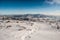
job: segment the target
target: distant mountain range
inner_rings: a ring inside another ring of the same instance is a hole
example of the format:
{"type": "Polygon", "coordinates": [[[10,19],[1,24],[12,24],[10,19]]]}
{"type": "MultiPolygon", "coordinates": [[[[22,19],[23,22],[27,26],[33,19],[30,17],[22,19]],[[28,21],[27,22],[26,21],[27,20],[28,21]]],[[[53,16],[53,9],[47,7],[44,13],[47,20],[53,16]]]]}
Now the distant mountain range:
{"type": "MultiPolygon", "coordinates": [[[[48,16],[50,15],[38,14],[25,14],[23,15],[13,15],[13,17],[22,18],[30,18],[28,17],[35,18],[48,18],[46,17],[51,18],[55,18],[56,20],[57,16],[50,16],[52,15],[48,16]]],[[[60,17],[59,16],[59,18],[60,18],[60,17]]]]}
{"type": "Polygon", "coordinates": [[[16,19],[23,18],[49,18],[58,19],[56,18],[60,19],[60,17],[58,16],[50,16],[52,15],[48,16],[50,15],[38,14],[25,14],[21,15],[1,15],[0,17],[4,17],[3,16],[10,18],[18,18],[16,19]]]}
{"type": "Polygon", "coordinates": [[[48,17],[52,17],[54,16],[50,16],[41,14],[25,14],[23,15],[13,15],[13,17],[28,17],[37,18],[41,18],[42,17],[43,18],[48,17]]]}

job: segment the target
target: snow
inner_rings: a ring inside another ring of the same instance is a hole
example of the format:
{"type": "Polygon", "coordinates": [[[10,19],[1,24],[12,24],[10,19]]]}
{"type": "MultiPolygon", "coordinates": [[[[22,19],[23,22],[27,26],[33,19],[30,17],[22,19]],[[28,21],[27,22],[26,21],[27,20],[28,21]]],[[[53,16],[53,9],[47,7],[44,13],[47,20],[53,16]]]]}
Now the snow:
{"type": "Polygon", "coordinates": [[[57,30],[59,29],[53,28],[52,25],[55,27],[55,24],[50,25],[48,23],[44,22],[34,22],[30,21],[32,22],[28,21],[19,21],[17,22],[19,23],[15,23],[18,21],[15,20],[8,20],[11,21],[11,22],[6,23],[7,20],[4,20],[4,22],[0,24],[1,25],[0,32],[0,40],[60,40],[60,31],[57,30]]]}

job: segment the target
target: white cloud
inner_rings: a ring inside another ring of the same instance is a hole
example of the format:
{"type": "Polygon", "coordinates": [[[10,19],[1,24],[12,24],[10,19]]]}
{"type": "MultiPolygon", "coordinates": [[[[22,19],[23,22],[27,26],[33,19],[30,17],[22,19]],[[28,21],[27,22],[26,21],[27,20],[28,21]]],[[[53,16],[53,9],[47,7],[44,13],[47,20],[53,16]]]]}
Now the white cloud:
{"type": "Polygon", "coordinates": [[[54,0],[50,1],[46,0],[47,3],[52,4],[60,4],[60,0],[54,0]]]}
{"type": "Polygon", "coordinates": [[[52,1],[58,4],[60,4],[60,0],[54,0],[52,1]]]}

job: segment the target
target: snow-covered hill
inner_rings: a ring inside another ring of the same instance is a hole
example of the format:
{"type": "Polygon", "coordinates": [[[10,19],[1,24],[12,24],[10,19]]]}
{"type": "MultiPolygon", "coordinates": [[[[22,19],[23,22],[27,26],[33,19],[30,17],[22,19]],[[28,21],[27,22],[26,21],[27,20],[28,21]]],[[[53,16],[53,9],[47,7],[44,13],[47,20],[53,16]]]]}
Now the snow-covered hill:
{"type": "Polygon", "coordinates": [[[31,21],[32,20],[27,21],[21,20],[23,21],[17,20],[0,20],[0,40],[60,40],[60,37],[59,39],[60,35],[60,24],[59,26],[60,23],[60,22],[59,22],[55,20],[45,18],[35,19],[35,18],[31,21]],[[35,20],[35,21],[34,22],[34,20],[35,20]]]}

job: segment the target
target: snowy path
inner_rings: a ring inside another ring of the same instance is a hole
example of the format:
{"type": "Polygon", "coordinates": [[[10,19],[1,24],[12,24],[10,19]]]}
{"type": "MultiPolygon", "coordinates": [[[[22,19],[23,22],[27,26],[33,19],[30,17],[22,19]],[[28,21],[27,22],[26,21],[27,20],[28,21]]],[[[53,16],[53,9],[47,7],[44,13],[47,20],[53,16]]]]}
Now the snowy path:
{"type": "Polygon", "coordinates": [[[28,39],[35,33],[41,29],[41,30],[45,30],[50,27],[47,26],[49,25],[47,25],[43,23],[34,23],[34,25],[32,27],[31,31],[26,32],[22,37],[22,40],[28,39]]]}

